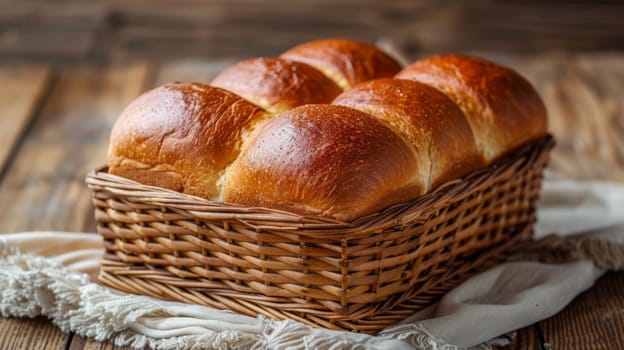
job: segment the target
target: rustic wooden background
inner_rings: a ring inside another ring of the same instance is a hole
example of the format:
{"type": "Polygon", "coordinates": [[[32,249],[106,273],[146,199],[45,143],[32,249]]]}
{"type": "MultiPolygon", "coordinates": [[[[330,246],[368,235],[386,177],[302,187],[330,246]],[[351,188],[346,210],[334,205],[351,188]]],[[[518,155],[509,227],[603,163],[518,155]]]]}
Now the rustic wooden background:
{"type": "Polygon", "coordinates": [[[467,1],[453,0],[317,0],[299,1],[277,0],[179,0],[0,0],[0,60],[27,60],[73,62],[84,60],[108,60],[112,58],[160,60],[194,57],[227,58],[266,55],[273,55],[299,42],[320,37],[344,36],[369,41],[389,41],[411,56],[420,53],[447,51],[503,51],[507,53],[528,53],[557,50],[607,50],[624,49],[624,3],[620,0],[600,0],[596,1],[480,0],[467,1]]]}
{"type": "MultiPolygon", "coordinates": [[[[84,175],[104,162],[109,130],[121,109],[142,91],[168,81],[206,81],[239,57],[274,55],[299,42],[317,37],[344,36],[380,43],[412,59],[425,54],[443,51],[472,51],[516,68],[533,82],[543,96],[550,113],[550,126],[559,141],[552,160],[553,168],[571,177],[624,181],[624,3],[620,1],[432,1],[317,0],[305,2],[278,0],[153,1],[85,0],[0,0],[0,233],[30,230],[94,231],[92,209],[84,175]]],[[[509,349],[538,349],[550,344],[553,349],[617,349],[624,345],[624,273],[613,272],[600,279],[595,287],[580,296],[560,314],[519,331],[509,349]]],[[[0,349],[118,349],[114,346],[64,334],[44,319],[28,320],[0,318],[0,349]]]]}

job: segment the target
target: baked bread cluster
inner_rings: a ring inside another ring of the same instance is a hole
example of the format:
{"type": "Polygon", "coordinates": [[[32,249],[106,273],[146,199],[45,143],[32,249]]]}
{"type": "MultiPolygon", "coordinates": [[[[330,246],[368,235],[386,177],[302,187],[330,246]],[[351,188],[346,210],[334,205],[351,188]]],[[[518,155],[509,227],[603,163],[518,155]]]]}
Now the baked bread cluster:
{"type": "Polygon", "coordinates": [[[544,104],[532,86],[513,70],[476,57],[450,54],[425,58],[403,68],[392,58],[374,46],[350,40],[327,39],[309,42],[292,48],[278,57],[255,58],[240,62],[225,70],[209,84],[191,83],[170,83],[146,92],[127,106],[113,127],[108,154],[108,172],[146,184],[157,186],[212,200],[249,206],[281,209],[306,215],[319,215],[347,221],[375,212],[391,205],[411,200],[450,180],[461,178],[525,144],[542,137],[547,133],[547,118],[544,104]]]}

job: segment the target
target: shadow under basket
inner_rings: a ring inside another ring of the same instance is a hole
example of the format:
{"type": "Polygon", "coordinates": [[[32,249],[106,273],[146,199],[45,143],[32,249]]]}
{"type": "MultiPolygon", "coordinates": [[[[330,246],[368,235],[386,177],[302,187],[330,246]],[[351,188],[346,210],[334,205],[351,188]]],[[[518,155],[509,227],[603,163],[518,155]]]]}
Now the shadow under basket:
{"type": "Polygon", "coordinates": [[[264,208],[252,208],[214,202],[164,189],[145,185],[107,173],[105,168],[89,173],[87,182],[92,191],[98,232],[104,237],[105,253],[99,278],[105,285],[127,292],[204,305],[252,316],[260,314],[275,319],[293,319],[316,327],[372,333],[397,322],[434,303],[449,290],[470,276],[504,259],[508,250],[520,241],[531,239],[543,172],[554,140],[548,135],[464,179],[450,182],[413,201],[389,207],[381,212],[347,223],[264,208]]]}

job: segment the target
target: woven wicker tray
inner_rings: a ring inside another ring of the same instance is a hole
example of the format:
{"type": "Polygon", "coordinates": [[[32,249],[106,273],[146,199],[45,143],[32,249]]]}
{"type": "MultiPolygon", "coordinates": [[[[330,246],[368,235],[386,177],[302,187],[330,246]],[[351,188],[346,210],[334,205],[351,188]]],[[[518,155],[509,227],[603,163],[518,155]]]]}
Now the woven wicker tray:
{"type": "Polygon", "coordinates": [[[103,236],[106,251],[99,278],[104,284],[123,291],[205,305],[249,315],[263,315],[278,319],[290,318],[315,326],[371,333],[390,325],[435,302],[447,291],[474,273],[504,258],[506,250],[517,242],[531,238],[543,172],[548,160],[548,154],[554,143],[549,136],[461,180],[453,181],[411,202],[393,206],[381,212],[346,223],[263,208],[251,208],[219,203],[155,187],[147,186],[107,173],[105,168],[89,173],[87,182],[92,191],[98,232],[103,236]]]}

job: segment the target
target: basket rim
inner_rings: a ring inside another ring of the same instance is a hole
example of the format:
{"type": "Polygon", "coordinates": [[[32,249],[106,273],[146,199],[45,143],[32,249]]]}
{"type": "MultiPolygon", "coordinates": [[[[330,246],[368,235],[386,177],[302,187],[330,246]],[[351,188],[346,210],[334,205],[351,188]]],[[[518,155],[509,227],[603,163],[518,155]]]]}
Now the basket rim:
{"type": "Polygon", "coordinates": [[[103,190],[123,197],[129,202],[148,202],[156,206],[172,207],[191,212],[200,217],[209,213],[216,214],[242,223],[259,231],[265,229],[280,230],[319,238],[340,237],[347,231],[353,239],[353,233],[358,232],[357,237],[381,231],[392,226],[404,226],[437,209],[442,204],[453,200],[454,195],[462,193],[468,188],[483,185],[488,179],[504,172],[513,171],[526,162],[533,161],[543,153],[553,148],[555,144],[554,138],[550,133],[543,137],[528,143],[496,160],[490,164],[469,174],[463,178],[451,180],[423,195],[409,201],[395,204],[378,211],[347,222],[317,215],[304,215],[283,210],[263,207],[248,207],[233,203],[219,202],[155,186],[147,185],[119,176],[107,173],[107,165],[96,168],[88,173],[85,180],[92,192],[103,190]]]}

